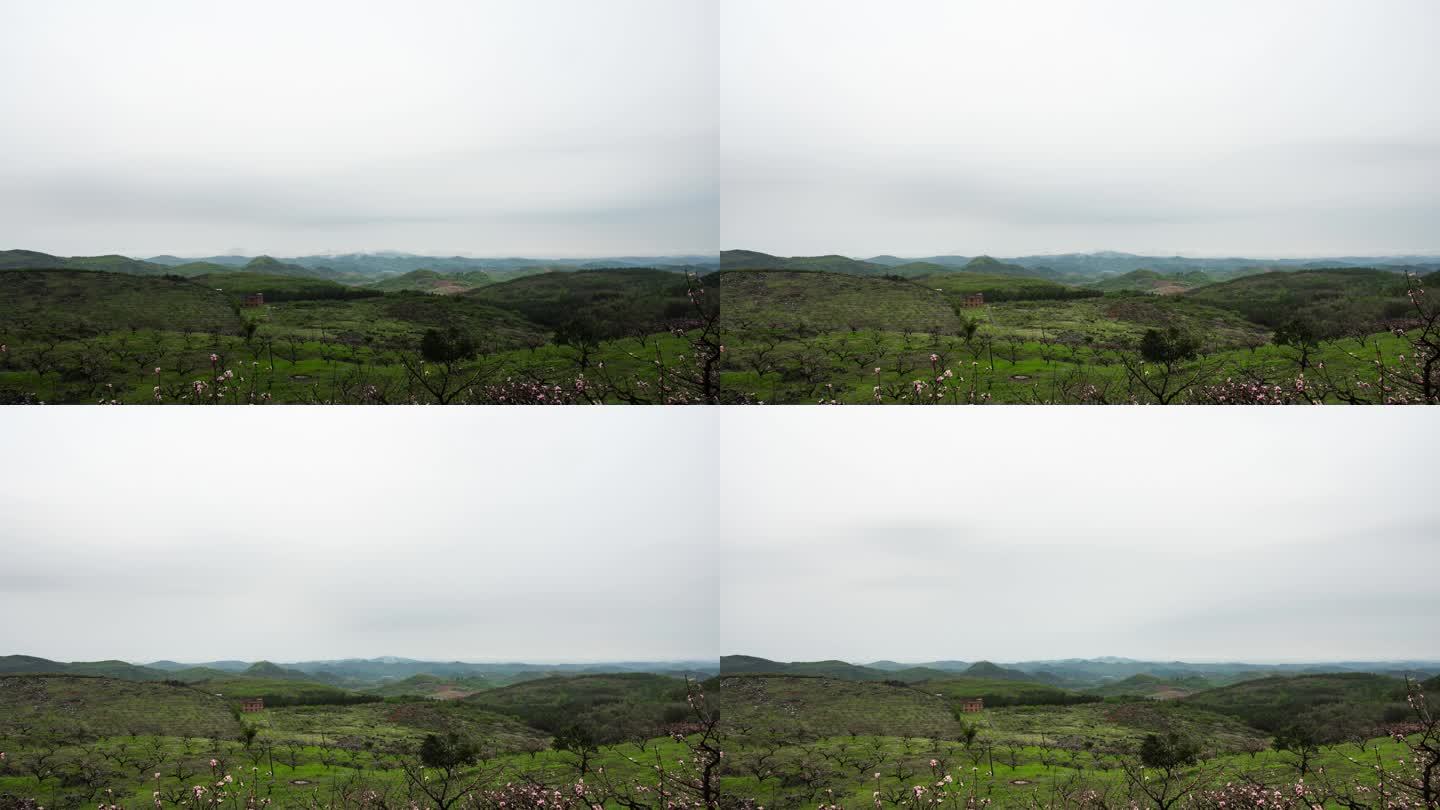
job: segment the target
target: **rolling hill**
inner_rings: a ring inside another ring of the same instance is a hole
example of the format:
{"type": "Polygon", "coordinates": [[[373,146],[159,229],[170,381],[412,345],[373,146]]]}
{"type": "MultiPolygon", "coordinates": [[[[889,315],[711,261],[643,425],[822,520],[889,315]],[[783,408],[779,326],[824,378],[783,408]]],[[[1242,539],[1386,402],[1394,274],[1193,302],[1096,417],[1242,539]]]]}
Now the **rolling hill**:
{"type": "Polygon", "coordinates": [[[0,738],[32,738],[42,736],[71,739],[92,740],[107,736],[155,734],[176,737],[188,736],[233,739],[241,728],[226,701],[204,691],[175,683],[134,681],[70,675],[0,675],[0,738]]]}
{"type": "Polygon", "coordinates": [[[693,310],[688,297],[687,276],[672,270],[623,268],[543,273],[474,289],[454,297],[477,301],[514,312],[531,321],[553,329],[574,322],[583,322],[601,338],[616,337],[636,331],[661,331],[667,324],[691,318],[693,310]]]}
{"type": "Polygon", "coordinates": [[[1397,722],[1407,718],[1403,679],[1368,673],[1332,673],[1292,676],[1275,676],[1246,681],[1197,693],[1182,699],[1185,703],[1239,718],[1251,726],[1273,732],[1293,724],[1312,727],[1332,741],[1356,734],[1372,736],[1387,722],[1397,722]]]}
{"type": "Polygon", "coordinates": [[[106,272],[65,269],[44,270],[16,270],[0,273],[0,311],[6,312],[6,324],[30,336],[85,337],[118,330],[147,329],[238,334],[242,323],[230,301],[219,291],[175,277],[149,277],[106,272]]]}
{"type": "Polygon", "coordinates": [[[1121,275],[1109,277],[1090,285],[1093,289],[1108,292],[1137,292],[1166,295],[1178,293],[1214,282],[1214,279],[1202,271],[1189,271],[1166,274],[1147,269],[1139,269],[1121,275]]]}
{"type": "Polygon", "coordinates": [[[723,270],[784,270],[841,273],[856,275],[882,275],[892,272],[891,266],[858,260],[838,255],[799,257],[781,257],[754,251],[742,250],[728,250],[721,253],[719,266],[723,270]]]}
{"type": "Polygon", "coordinates": [[[775,674],[726,675],[721,675],[721,709],[728,722],[755,730],[761,736],[769,729],[789,738],[864,734],[954,739],[960,728],[948,700],[929,689],[881,681],[862,681],[775,674]]]}
{"type": "MultiPolygon", "coordinates": [[[[1295,318],[1310,322],[1325,336],[1337,336],[1350,331],[1376,332],[1388,321],[1406,316],[1412,311],[1406,296],[1408,284],[1404,277],[1390,270],[1347,268],[1263,273],[1205,286],[1183,294],[1185,299],[1236,312],[1251,321],[1273,328],[1295,318]]],[[[1431,286],[1440,281],[1439,273],[1427,277],[1425,283],[1431,286]]]]}
{"type": "Polygon", "coordinates": [[[959,319],[945,296],[934,289],[904,280],[866,277],[839,273],[786,270],[724,271],[721,275],[721,317],[732,328],[774,328],[791,331],[804,330],[819,332],[870,329],[893,331],[932,331],[953,334],[960,329],[959,319]]]}
{"type": "Polygon", "coordinates": [[[631,736],[653,736],[670,723],[683,722],[691,716],[686,703],[687,689],[686,680],[660,675],[637,673],[614,673],[574,676],[551,676],[484,691],[465,697],[461,701],[517,718],[527,725],[553,733],[573,724],[583,725],[607,741],[616,741],[631,736]]]}
{"type": "Polygon", "coordinates": [[[37,657],[20,655],[0,656],[0,674],[70,674],[92,676],[101,676],[119,679],[139,681],[150,681],[163,680],[170,677],[170,673],[159,669],[134,665],[123,661],[113,660],[90,662],[60,662],[37,657]]]}
{"type": "Polygon", "coordinates": [[[1203,676],[1174,677],[1166,678],[1147,673],[1141,673],[1107,684],[1086,689],[1088,693],[1107,697],[1114,696],[1137,696],[1165,700],[1181,698],[1214,687],[1214,683],[1203,676]]]}
{"type": "Polygon", "coordinates": [[[437,294],[454,294],[495,283],[496,279],[484,271],[470,271],[451,273],[443,273],[429,269],[419,269],[372,283],[368,288],[387,292],[400,291],[413,291],[437,294]]]}

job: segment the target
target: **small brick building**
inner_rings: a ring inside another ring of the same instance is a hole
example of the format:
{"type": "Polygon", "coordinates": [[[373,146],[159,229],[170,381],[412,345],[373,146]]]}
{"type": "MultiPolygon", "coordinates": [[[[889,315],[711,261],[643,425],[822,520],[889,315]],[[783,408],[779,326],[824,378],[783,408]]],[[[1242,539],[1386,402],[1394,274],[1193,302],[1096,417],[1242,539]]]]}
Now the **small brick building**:
{"type": "Polygon", "coordinates": [[[264,710],[264,705],[263,698],[250,698],[248,699],[243,699],[241,703],[241,708],[242,712],[260,712],[264,710]]]}
{"type": "Polygon", "coordinates": [[[963,308],[974,308],[983,307],[985,304],[983,293],[975,293],[966,295],[961,301],[963,308]]]}
{"type": "Polygon", "coordinates": [[[247,294],[244,298],[244,306],[249,307],[260,307],[264,305],[264,300],[263,293],[257,293],[247,294]]]}
{"type": "Polygon", "coordinates": [[[975,713],[982,712],[984,708],[982,698],[973,698],[971,699],[962,699],[961,704],[961,711],[967,713],[975,713]]]}

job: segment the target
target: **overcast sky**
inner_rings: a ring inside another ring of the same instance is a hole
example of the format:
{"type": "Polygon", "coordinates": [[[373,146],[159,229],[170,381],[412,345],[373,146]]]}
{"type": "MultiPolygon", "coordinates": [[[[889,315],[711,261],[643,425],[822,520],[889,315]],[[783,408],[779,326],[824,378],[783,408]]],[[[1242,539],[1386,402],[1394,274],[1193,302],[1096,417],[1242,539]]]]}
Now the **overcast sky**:
{"type": "Polygon", "coordinates": [[[250,659],[290,660],[389,655],[429,659],[557,661],[714,659],[718,654],[713,532],[711,411],[683,409],[389,409],[97,409],[9,410],[0,428],[0,654],[31,654],[59,660],[250,659]]]}
{"type": "Polygon", "coordinates": [[[1389,409],[1031,409],[1022,407],[967,410],[920,409],[899,420],[891,409],[788,409],[727,412],[720,444],[721,650],[782,660],[1016,660],[1113,655],[1155,660],[1317,660],[1440,657],[1434,617],[1440,616],[1440,509],[1431,460],[1440,454],[1440,433],[1430,412],[1389,409]]]}
{"type": "Polygon", "coordinates": [[[1184,0],[961,2],[954,0],[727,0],[722,7],[721,112],[722,246],[784,254],[1011,255],[1105,249],[1166,254],[1263,256],[1440,253],[1440,49],[1440,4],[1429,0],[1184,0]]]}
{"type": "Polygon", "coordinates": [[[715,24],[711,0],[461,0],[196,3],[185,0],[61,0],[0,5],[0,246],[63,254],[196,255],[233,251],[282,255],[388,249],[444,254],[564,256],[706,252],[716,250],[715,24]]]}

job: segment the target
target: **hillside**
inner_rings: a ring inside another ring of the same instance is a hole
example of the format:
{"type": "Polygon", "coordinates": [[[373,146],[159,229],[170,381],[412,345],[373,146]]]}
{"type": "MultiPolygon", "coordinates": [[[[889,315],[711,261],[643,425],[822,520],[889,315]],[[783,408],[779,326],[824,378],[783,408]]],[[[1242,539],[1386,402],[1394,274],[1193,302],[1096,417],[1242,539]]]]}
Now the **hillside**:
{"type": "Polygon", "coordinates": [[[224,295],[207,287],[176,278],[138,276],[106,272],[55,269],[49,270],[17,270],[0,273],[0,312],[6,313],[5,327],[24,336],[85,337],[118,330],[147,329],[238,334],[241,328],[240,318],[224,295]]]}
{"type": "Polygon", "coordinates": [[[498,753],[531,752],[547,749],[550,735],[514,719],[477,706],[457,701],[416,700],[375,703],[358,706],[302,706],[267,713],[254,719],[266,729],[268,739],[312,745],[326,743],[354,750],[366,747],[377,747],[383,750],[412,750],[428,733],[454,733],[466,738],[485,741],[488,750],[498,753]]]}
{"type": "Polygon", "coordinates": [[[1008,669],[988,661],[979,661],[964,670],[963,674],[967,677],[976,678],[986,678],[1003,680],[1036,681],[1040,679],[1030,674],[1016,669],[1008,669]]]}
{"type": "Polygon", "coordinates": [[[444,677],[426,673],[421,673],[364,690],[370,693],[382,696],[421,696],[444,700],[452,700],[462,698],[497,685],[497,679],[489,679],[478,677],[444,677]]]}
{"type": "Polygon", "coordinates": [[[333,705],[379,701],[379,696],[367,695],[321,683],[289,677],[270,678],[245,675],[232,675],[225,677],[216,677],[195,681],[191,685],[210,694],[223,697],[230,701],[258,697],[263,699],[267,707],[326,704],[333,705]]]}
{"type": "Polygon", "coordinates": [[[1109,292],[1138,292],[1163,295],[1175,294],[1211,283],[1213,279],[1202,271],[1192,271],[1170,274],[1163,274],[1149,269],[1138,269],[1127,273],[1107,278],[1090,285],[1093,289],[1109,292]]]}
{"type": "Polygon", "coordinates": [[[728,250],[721,253],[720,266],[721,270],[785,270],[842,273],[854,275],[883,275],[893,271],[887,265],[861,261],[838,255],[802,257],[781,257],[754,251],[740,250],[728,250]]]}
{"type": "Polygon", "coordinates": [[[148,734],[233,739],[240,729],[225,700],[187,686],[160,682],[138,682],[106,678],[63,675],[0,675],[0,738],[28,738],[44,737],[92,740],[107,736],[148,734]]]}
{"type": "Polygon", "coordinates": [[[943,293],[909,281],[831,273],[784,270],[761,271],[728,271],[721,273],[721,314],[730,329],[774,328],[787,331],[806,330],[820,332],[871,329],[890,331],[931,331],[954,334],[960,329],[959,320],[943,293]]]}
{"type": "Polygon", "coordinates": [[[1178,699],[1214,687],[1215,683],[1202,676],[1164,678],[1148,673],[1141,673],[1107,684],[1090,688],[1085,691],[1091,694],[1108,697],[1113,696],[1136,696],[1162,700],[1178,699]]]}
{"type": "Polygon", "coordinates": [[[659,675],[635,673],[556,676],[527,681],[481,692],[463,698],[464,702],[517,718],[527,725],[553,733],[575,723],[587,727],[607,741],[614,741],[634,735],[652,737],[668,724],[687,720],[690,715],[686,704],[687,686],[685,680],[659,675]]]}
{"type": "Polygon", "coordinates": [[[1185,703],[1238,718],[1252,726],[1274,733],[1293,723],[1313,728],[1329,739],[1338,740],[1356,734],[1373,737],[1382,724],[1406,719],[1403,680],[1381,675],[1362,673],[1340,673],[1260,678],[1200,692],[1182,699],[1185,703]]]}
{"type": "Polygon", "coordinates": [[[927,687],[919,688],[888,682],[859,681],[788,675],[723,675],[721,679],[721,708],[725,718],[738,726],[755,729],[760,736],[772,731],[788,738],[864,734],[942,738],[953,739],[960,729],[948,702],[927,687]]]}
{"type": "Polygon", "coordinates": [[[163,670],[140,666],[117,660],[90,662],[59,662],[38,657],[19,655],[0,656],[0,674],[66,674],[107,677],[135,681],[153,681],[167,679],[171,675],[163,670]]]}
{"type": "Polygon", "coordinates": [[[35,251],[23,250],[0,251],[0,270],[19,269],[67,269],[122,273],[137,275],[164,275],[170,272],[170,268],[163,265],[118,255],[61,257],[35,251]]]}
{"type": "Polygon", "coordinates": [[[966,676],[952,676],[941,679],[929,680],[920,685],[925,691],[935,693],[955,702],[969,698],[982,698],[987,708],[1026,705],[1065,705],[1099,701],[1099,697],[1080,693],[1047,684],[1023,680],[966,676]]]}
{"type": "MultiPolygon", "coordinates": [[[[971,272],[933,272],[915,277],[915,283],[944,292],[946,297],[956,304],[965,296],[977,293],[983,294],[986,303],[1032,300],[1062,300],[1081,298],[1099,297],[1103,293],[1039,278],[971,272]]],[[[928,268],[935,265],[922,265],[928,268]]]]}
{"type": "Polygon", "coordinates": [[[443,273],[428,269],[419,269],[372,283],[368,288],[387,292],[402,291],[413,291],[437,294],[455,294],[496,282],[491,275],[483,271],[470,271],[454,273],[443,273]]]}
{"type": "MultiPolygon", "coordinates": [[[[1367,269],[1325,269],[1290,272],[1269,272],[1202,287],[1184,294],[1185,299],[1237,312],[1249,320],[1273,328],[1297,317],[1313,324],[1323,336],[1336,336],[1355,331],[1368,332],[1379,331],[1388,320],[1407,316],[1411,310],[1406,296],[1407,282],[1403,276],[1389,270],[1367,269]]],[[[1440,280],[1440,274],[1432,274],[1426,281],[1431,285],[1440,280]]]]}
{"type": "Polygon", "coordinates": [[[458,296],[512,311],[532,321],[553,329],[572,323],[581,323],[597,337],[610,338],[639,331],[646,332],[661,331],[667,324],[692,318],[693,309],[688,297],[688,282],[685,274],[667,270],[627,268],[544,273],[473,289],[458,296]]]}
{"type": "Polygon", "coordinates": [[[379,292],[369,289],[351,287],[331,280],[302,276],[276,274],[245,269],[237,271],[214,272],[193,276],[194,282],[224,292],[229,299],[239,302],[248,294],[261,293],[266,303],[301,300],[356,298],[378,296],[379,292]]]}

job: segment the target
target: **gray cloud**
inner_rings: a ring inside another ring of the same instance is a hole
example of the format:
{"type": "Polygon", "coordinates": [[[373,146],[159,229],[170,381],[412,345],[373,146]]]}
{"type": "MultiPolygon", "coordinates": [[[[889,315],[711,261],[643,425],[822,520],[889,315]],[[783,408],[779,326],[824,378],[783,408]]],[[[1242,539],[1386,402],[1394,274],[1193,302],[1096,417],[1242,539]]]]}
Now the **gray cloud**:
{"type": "Polygon", "coordinates": [[[76,412],[15,411],[0,425],[0,558],[0,611],[10,617],[0,629],[0,650],[62,659],[247,658],[295,659],[374,655],[445,659],[570,660],[669,659],[716,656],[718,611],[713,516],[707,501],[695,498],[711,471],[711,435],[706,414],[666,410],[577,410],[556,421],[535,409],[480,409],[467,411],[278,409],[195,414],[147,409],[76,412]]]}
{"type": "Polygon", "coordinates": [[[710,251],[716,249],[716,201],[713,16],[708,0],[620,0],[602,7],[579,0],[468,3],[434,0],[402,8],[380,2],[252,3],[241,11],[165,0],[142,0],[123,9],[99,2],[7,7],[0,15],[0,68],[12,79],[0,87],[0,109],[14,125],[0,130],[0,243],[62,253],[208,253],[234,246],[284,255],[331,250],[404,249],[429,252],[550,256],[710,251]]]}
{"type": "Polygon", "coordinates": [[[1440,513],[1418,464],[1440,448],[1440,436],[1424,413],[1199,409],[1180,414],[1140,409],[1035,412],[1016,407],[954,414],[835,414],[822,410],[727,414],[719,453],[720,487],[731,507],[719,515],[723,558],[721,644],[725,651],[784,659],[1007,660],[1113,654],[1143,658],[1285,660],[1440,656],[1427,623],[1440,609],[1431,573],[1440,567],[1440,513]]]}
{"type": "Polygon", "coordinates": [[[1440,251],[1432,224],[1440,217],[1440,113],[1427,101],[1440,93],[1440,60],[1426,43],[1440,21],[1440,9],[1424,0],[1245,3],[1045,2],[970,4],[917,0],[883,6],[859,2],[737,0],[723,5],[721,72],[722,243],[779,253],[1022,254],[1105,248],[1162,253],[1286,255],[1440,251]],[[806,42],[804,60],[789,59],[799,41],[806,42]],[[1365,60],[1346,59],[1362,47],[1365,60]]]}

